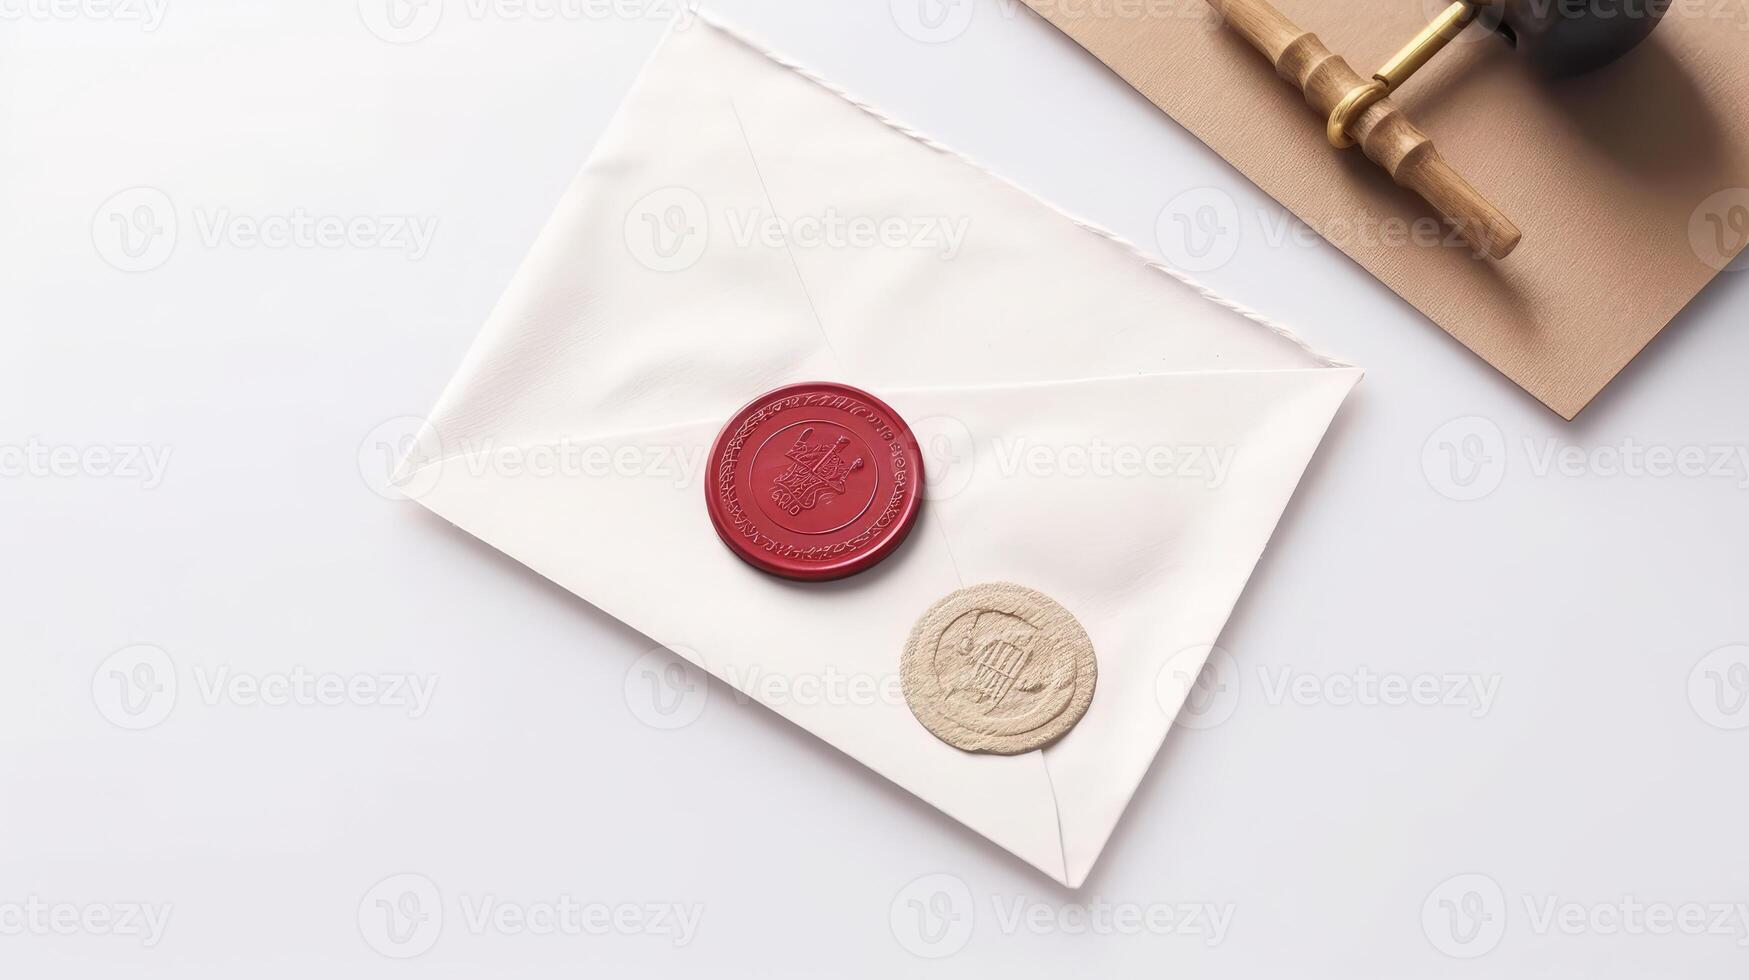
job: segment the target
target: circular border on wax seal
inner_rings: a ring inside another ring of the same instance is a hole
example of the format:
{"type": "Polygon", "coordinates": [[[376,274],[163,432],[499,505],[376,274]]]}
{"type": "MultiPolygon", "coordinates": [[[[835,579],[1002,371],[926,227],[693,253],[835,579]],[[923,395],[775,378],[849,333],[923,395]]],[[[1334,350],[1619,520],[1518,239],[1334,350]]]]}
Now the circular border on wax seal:
{"type": "Polygon", "coordinates": [[[782,386],[752,401],[731,416],[711,448],[705,491],[707,509],[714,529],[733,553],[757,569],[786,578],[813,581],[841,578],[864,571],[888,557],[905,539],[920,512],[924,485],[922,454],[912,430],[892,408],[871,394],[838,382],[808,382],[782,386]]]}
{"type": "Polygon", "coordinates": [[[941,741],[964,751],[1012,756],[1043,748],[1063,737],[1078,724],[1090,706],[1097,681],[1097,662],[1091,639],[1073,614],[1046,594],[1014,583],[993,582],[960,589],[933,603],[912,628],[901,657],[901,686],[906,701],[916,719],[941,741]],[[986,612],[1022,626],[991,624],[982,647],[975,645],[981,618],[986,612]],[[983,702],[992,692],[992,683],[999,687],[991,704],[980,712],[967,702],[966,692],[974,692],[973,702],[983,702]],[[953,649],[943,650],[944,639],[964,625],[966,631],[953,649]],[[997,715],[994,710],[1011,697],[1019,710],[997,715]],[[940,661],[944,655],[960,660],[945,672],[940,661]]]}

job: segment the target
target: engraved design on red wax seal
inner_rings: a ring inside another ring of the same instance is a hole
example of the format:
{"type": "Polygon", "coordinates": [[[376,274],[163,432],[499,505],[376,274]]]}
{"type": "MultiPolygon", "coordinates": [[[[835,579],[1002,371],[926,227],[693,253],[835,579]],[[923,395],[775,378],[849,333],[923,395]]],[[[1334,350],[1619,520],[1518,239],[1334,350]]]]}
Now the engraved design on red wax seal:
{"type": "Polygon", "coordinates": [[[712,447],[706,491],[708,512],[719,536],[741,559],[766,572],[793,579],[826,580],[854,574],[878,563],[900,545],[914,523],[921,504],[924,474],[918,443],[908,426],[888,405],[864,391],[839,383],[813,382],[785,386],[760,397],[731,417],[712,447]]]}

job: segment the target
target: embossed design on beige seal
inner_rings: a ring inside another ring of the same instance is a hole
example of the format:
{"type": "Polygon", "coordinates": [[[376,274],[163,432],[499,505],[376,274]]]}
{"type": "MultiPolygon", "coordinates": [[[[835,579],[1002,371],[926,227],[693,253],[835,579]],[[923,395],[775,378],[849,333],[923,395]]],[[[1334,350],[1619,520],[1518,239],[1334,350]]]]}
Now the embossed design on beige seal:
{"type": "Polygon", "coordinates": [[[902,654],[901,683],[907,703],[918,720],[942,741],[966,751],[1013,755],[1044,747],[1064,735],[1077,724],[1091,703],[1098,672],[1092,642],[1073,614],[1044,593],[1013,583],[999,582],[978,585],[956,591],[932,605],[915,624],[902,654]]]}

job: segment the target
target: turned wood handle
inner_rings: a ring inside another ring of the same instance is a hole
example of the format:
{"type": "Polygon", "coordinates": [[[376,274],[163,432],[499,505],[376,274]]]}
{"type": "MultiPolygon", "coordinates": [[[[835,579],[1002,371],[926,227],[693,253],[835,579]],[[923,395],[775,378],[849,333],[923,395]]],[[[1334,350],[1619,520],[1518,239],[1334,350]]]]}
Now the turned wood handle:
{"type": "MultiPolygon", "coordinates": [[[[1387,96],[1366,109],[1355,121],[1349,131],[1367,157],[1385,169],[1396,183],[1423,196],[1473,247],[1495,259],[1506,258],[1522,239],[1518,228],[1469,184],[1440,156],[1428,136],[1412,124],[1387,96]]],[[[1332,53],[1315,34],[1301,30],[1265,0],[1207,0],[1228,24],[1269,59],[1280,75],[1301,89],[1308,103],[1326,119],[1344,97],[1372,81],[1361,77],[1340,57],[1332,53]]]]}

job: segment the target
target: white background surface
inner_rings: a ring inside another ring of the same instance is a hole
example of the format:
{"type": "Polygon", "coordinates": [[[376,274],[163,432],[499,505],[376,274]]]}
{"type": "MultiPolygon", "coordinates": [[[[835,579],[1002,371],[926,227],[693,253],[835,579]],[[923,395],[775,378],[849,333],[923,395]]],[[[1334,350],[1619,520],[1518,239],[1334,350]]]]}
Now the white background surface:
{"type": "Polygon", "coordinates": [[[1022,8],[970,0],[920,42],[913,2],[710,3],[710,9],[863,98],[1065,208],[1171,257],[1183,225],[1221,228],[1232,259],[1197,276],[1371,372],[1334,427],[1229,626],[1196,723],[1173,734],[1086,888],[1069,891],[716,683],[653,703],[647,641],[410,504],[384,498],[381,442],[430,405],[664,28],[663,17],[574,4],[556,17],[448,0],[428,37],[388,44],[378,1],[167,3],[155,30],[102,4],[62,7],[0,3],[0,623],[0,971],[9,976],[796,976],[1742,976],[1749,965],[1749,647],[1749,385],[1749,275],[1725,275],[1574,424],[1559,421],[1322,242],[1280,241],[1293,220],[1224,163],[1022,8]],[[248,687],[297,675],[436,685],[425,708],[381,703],[363,686],[337,704],[259,704],[248,687]],[[565,900],[611,912],[607,929],[538,936],[476,915],[489,902],[534,915],[565,900]],[[355,218],[351,242],[252,245],[249,226],[294,216],[355,218]],[[1687,451],[1726,461],[1720,472],[1630,476],[1615,470],[1687,451]],[[1376,704],[1353,680],[1438,685],[1429,704],[1376,704]],[[142,903],[169,917],[159,936],[121,935],[102,918],[142,903]],[[370,238],[403,217],[435,232],[423,253],[370,238]],[[120,237],[142,203],[176,222],[153,239],[120,237]],[[699,918],[680,936],[655,907],[699,918]],[[1204,204],[1232,208],[1212,227],[1194,221],[1204,204]]]}

